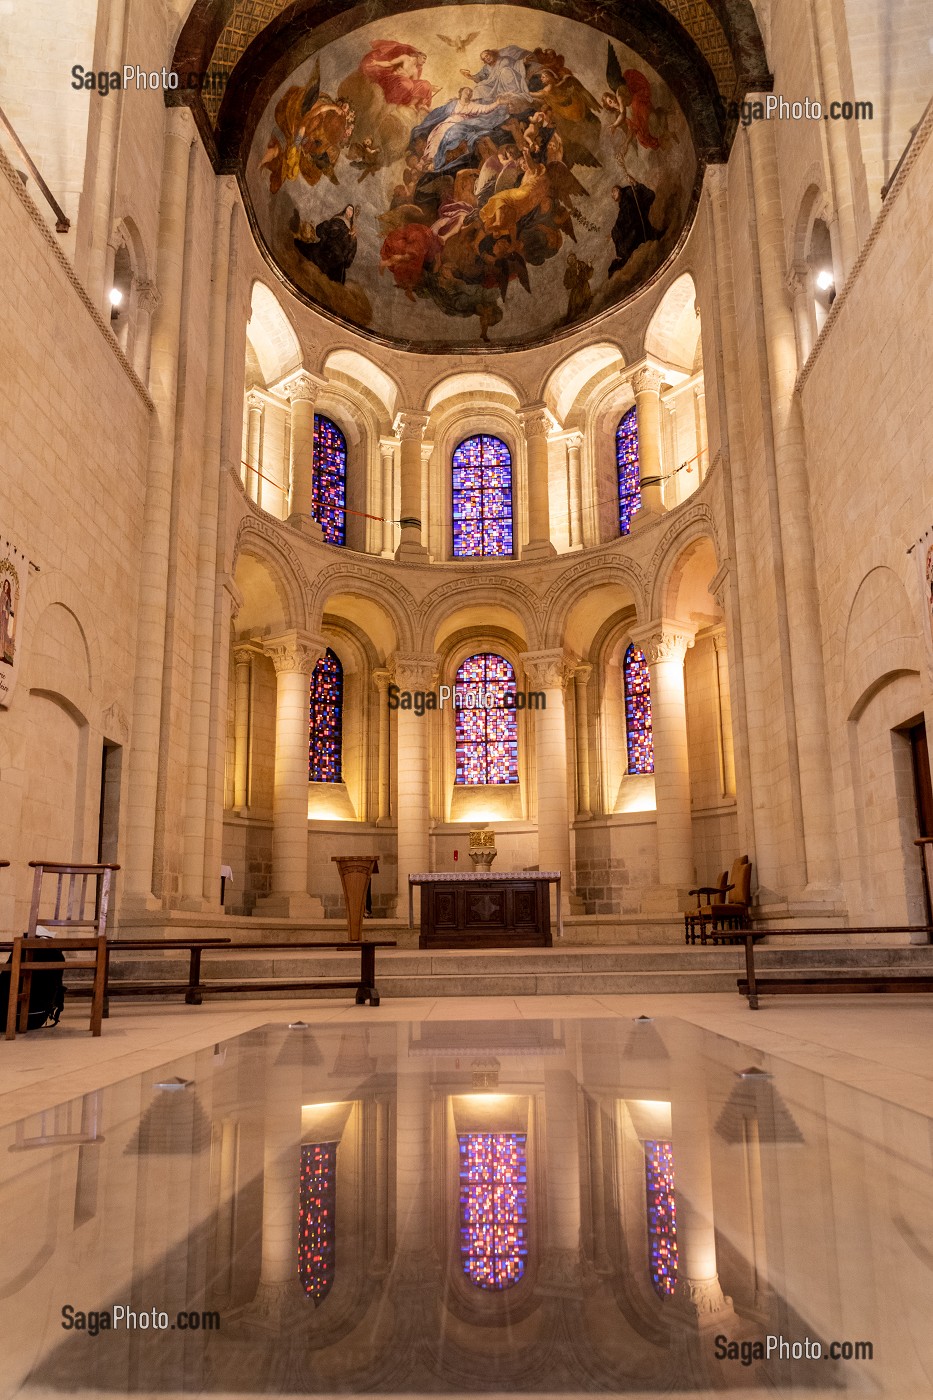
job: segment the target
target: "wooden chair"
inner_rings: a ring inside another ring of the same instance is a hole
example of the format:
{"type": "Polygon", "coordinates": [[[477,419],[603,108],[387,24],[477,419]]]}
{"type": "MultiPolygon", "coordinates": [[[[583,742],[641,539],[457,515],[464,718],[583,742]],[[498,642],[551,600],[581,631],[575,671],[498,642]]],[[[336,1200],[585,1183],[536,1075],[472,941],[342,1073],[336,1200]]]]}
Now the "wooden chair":
{"type": "Polygon", "coordinates": [[[728,883],[729,871],[723,871],[716,886],[704,886],[689,890],[689,894],[697,896],[697,907],[695,911],[685,914],[685,944],[695,944],[699,935],[701,943],[706,943],[706,929],[712,922],[710,907],[714,897],[719,902],[723,902],[730,887],[728,883]]]}
{"type": "Polygon", "coordinates": [[[710,935],[714,943],[742,941],[739,935],[750,927],[751,877],[751,866],[746,855],[734,862],[730,872],[730,886],[725,900],[721,902],[712,902],[709,907],[712,920],[710,935]]]}
{"type": "Polygon", "coordinates": [[[101,1036],[107,972],[106,926],[113,873],[121,867],[112,864],[92,865],[29,862],[35,872],[28,931],[25,937],[14,939],[11,969],[10,994],[7,1013],[6,1040],[15,1038],[16,1030],[26,1031],[32,975],[35,970],[50,971],[48,962],[37,957],[37,952],[48,950],[48,941],[36,937],[37,926],[70,930],[86,929],[93,932],[84,936],[56,938],[53,946],[63,951],[94,952],[94,961],[68,961],[68,969],[92,970],[94,974],[90,1022],[91,1035],[101,1036]],[[51,877],[56,881],[51,914],[42,914],[45,877],[51,877]]]}

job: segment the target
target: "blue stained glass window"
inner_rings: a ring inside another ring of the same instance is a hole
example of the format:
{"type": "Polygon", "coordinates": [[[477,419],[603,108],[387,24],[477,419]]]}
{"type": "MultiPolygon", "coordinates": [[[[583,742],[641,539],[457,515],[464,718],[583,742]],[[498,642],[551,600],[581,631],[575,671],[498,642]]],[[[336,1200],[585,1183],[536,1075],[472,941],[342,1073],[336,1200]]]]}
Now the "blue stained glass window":
{"type": "Polygon", "coordinates": [[[335,1269],[336,1142],[301,1145],[298,1234],[298,1259],[299,1279],[306,1296],[317,1306],[332,1288],[335,1269]]]}
{"type": "Polygon", "coordinates": [[[632,517],[641,504],[639,477],[639,452],[636,408],[632,407],[620,420],[616,434],[616,454],[618,479],[620,535],[627,535],[630,530],[632,517]]]}
{"type": "Polygon", "coordinates": [[[329,648],[316,665],[311,677],[309,713],[309,781],[338,783],[342,781],[342,735],[343,675],[341,663],[335,653],[329,648]]]}
{"type": "Polygon", "coordinates": [[[516,691],[514,671],[508,660],[493,654],[478,654],[465,660],[456,672],[455,689],[461,702],[455,706],[456,784],[473,785],[518,783],[516,691]],[[507,707],[506,696],[512,697],[507,707]]]}
{"type": "Polygon", "coordinates": [[[485,1290],[502,1290],[517,1284],[524,1274],[527,1255],[527,1174],[525,1133],[476,1133],[459,1134],[461,1255],[464,1273],[472,1284],[485,1290]]]}
{"type": "Polygon", "coordinates": [[[347,449],[345,437],[337,426],[328,418],[315,414],[314,419],[313,461],[312,518],[321,524],[325,542],[340,546],[346,544],[346,481],[347,449]]]}
{"type": "Polygon", "coordinates": [[[513,552],[511,459],[508,447],[498,438],[487,435],[477,435],[464,440],[454,452],[452,462],[453,551],[455,557],[511,556],[513,552]]]}
{"type": "Polygon", "coordinates": [[[631,643],[624,654],[623,673],[628,761],[628,772],[634,774],[654,773],[654,761],[649,668],[643,653],[631,643]]]}
{"type": "Polygon", "coordinates": [[[676,1206],[674,1190],[674,1172],[672,1142],[655,1140],[644,1142],[645,1155],[649,1264],[654,1290],[663,1298],[672,1296],[676,1289],[677,1273],[676,1206]]]}

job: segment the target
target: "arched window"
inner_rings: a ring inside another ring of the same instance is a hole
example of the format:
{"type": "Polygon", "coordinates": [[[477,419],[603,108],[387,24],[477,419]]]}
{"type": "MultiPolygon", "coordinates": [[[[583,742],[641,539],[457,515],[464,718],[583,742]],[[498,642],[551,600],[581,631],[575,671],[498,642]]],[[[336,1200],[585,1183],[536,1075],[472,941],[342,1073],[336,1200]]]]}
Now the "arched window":
{"type": "Polygon", "coordinates": [[[518,783],[516,692],[514,669],[507,660],[494,654],[479,654],[466,659],[457,670],[455,684],[456,784],[471,785],[518,783]]]}
{"type": "Polygon", "coordinates": [[[616,434],[616,456],[618,480],[620,535],[627,535],[630,530],[632,517],[641,504],[639,477],[639,453],[636,409],[634,405],[620,420],[616,434]]]}
{"type": "Polygon", "coordinates": [[[453,555],[459,557],[511,556],[513,552],[511,456],[507,445],[498,438],[484,434],[471,437],[460,443],[452,457],[453,555]]]}
{"type": "Polygon", "coordinates": [[[347,450],[345,436],[335,424],[323,415],[314,414],[312,518],[321,524],[325,542],[340,546],[346,544],[346,476],[347,450]]]}
{"type": "Polygon", "coordinates": [[[299,1279],[305,1294],[317,1306],[332,1288],[335,1269],[336,1142],[301,1145],[299,1193],[298,1246],[299,1279]]]}
{"type": "Polygon", "coordinates": [[[645,1158],[649,1263],[652,1285],[661,1298],[671,1297],[676,1289],[677,1272],[676,1208],[674,1190],[674,1170],[672,1145],[670,1141],[655,1140],[644,1142],[645,1158]]]}
{"type": "Polygon", "coordinates": [[[527,1175],[525,1134],[476,1132],[459,1134],[461,1255],[464,1273],[472,1284],[485,1290],[501,1290],[515,1285],[524,1274],[527,1254],[527,1175]]]}
{"type": "Polygon", "coordinates": [[[311,677],[309,713],[309,781],[337,783],[342,782],[342,742],[343,670],[338,657],[329,647],[316,665],[311,677]]]}
{"type": "Polygon", "coordinates": [[[631,643],[626,650],[623,662],[623,673],[628,761],[628,772],[632,774],[654,773],[654,759],[651,712],[650,677],[647,661],[643,653],[631,643]]]}

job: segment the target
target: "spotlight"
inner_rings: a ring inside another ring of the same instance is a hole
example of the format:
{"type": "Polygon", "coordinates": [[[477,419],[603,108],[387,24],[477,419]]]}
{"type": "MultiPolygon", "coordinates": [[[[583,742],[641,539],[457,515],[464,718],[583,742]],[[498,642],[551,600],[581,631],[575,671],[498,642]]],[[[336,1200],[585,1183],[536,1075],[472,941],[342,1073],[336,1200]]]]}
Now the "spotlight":
{"type": "Polygon", "coordinates": [[[123,293],[117,286],[110,289],[109,298],[110,304],[114,307],[120,306],[123,300],[123,293]]]}
{"type": "Polygon", "coordinates": [[[833,274],[827,270],[822,270],[817,275],[816,282],[819,289],[825,291],[833,288],[834,284],[833,274]]]}

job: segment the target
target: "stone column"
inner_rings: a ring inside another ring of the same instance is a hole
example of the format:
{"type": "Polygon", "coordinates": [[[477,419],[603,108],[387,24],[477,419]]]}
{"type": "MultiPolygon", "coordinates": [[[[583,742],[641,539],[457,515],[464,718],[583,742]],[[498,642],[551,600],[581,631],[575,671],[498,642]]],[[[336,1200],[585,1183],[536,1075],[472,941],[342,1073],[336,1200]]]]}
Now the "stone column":
{"type": "Polygon", "coordinates": [[[551,416],[543,403],[536,403],[521,409],[519,416],[526,442],[527,462],[528,542],[522,552],[522,557],[527,559],[555,557],[556,551],[550,538],[548,434],[551,428],[551,416]]]}
{"type": "MultiPolygon", "coordinates": [[[[835,269],[837,290],[841,290],[856,261],[859,251],[847,128],[851,123],[829,120],[825,124],[835,212],[838,226],[838,254],[841,265],[835,269]]],[[[814,0],[813,9],[822,82],[822,98],[824,114],[831,103],[852,96],[849,92],[843,92],[839,66],[839,45],[834,28],[832,0],[814,0]]]]}
{"type": "Polygon", "coordinates": [[[568,544],[572,551],[583,547],[582,522],[582,447],[584,436],[581,431],[572,431],[566,435],[568,490],[568,544]]]}
{"type": "Polygon", "coordinates": [[[772,122],[761,121],[748,127],[759,257],[762,307],[769,379],[774,457],[774,480],[779,512],[790,665],[790,691],[796,730],[796,763],[800,794],[808,894],[818,899],[832,899],[837,895],[838,875],[822,645],[802,418],[795,385],[798,368],[794,322],[784,286],[784,233],[772,122]]]}
{"type": "Polygon", "coordinates": [[[265,402],[261,394],[253,390],[246,395],[247,412],[246,489],[248,496],[261,507],[262,496],[261,462],[263,418],[265,402]]]}
{"type": "Polygon", "coordinates": [[[273,815],[273,895],[260,901],[263,914],[274,917],[305,918],[322,917],[322,901],[309,895],[308,887],[309,694],[311,674],[327,647],[323,639],[294,630],[264,643],[264,649],[273,661],[277,680],[275,761],[273,815]]]}
{"type": "Polygon", "coordinates": [[[694,884],[695,875],[684,681],[684,659],[694,634],[679,624],[663,619],[631,634],[634,645],[644,653],[649,667],[654,755],[659,884],[661,888],[660,908],[686,908],[687,890],[694,884]]]}
{"type": "Polygon", "coordinates": [[[411,562],[426,561],[429,555],[422,538],[422,442],[429,418],[428,414],[412,410],[403,410],[396,417],[394,427],[400,444],[401,528],[400,542],[395,554],[396,559],[411,562]]]}
{"type": "Polygon", "coordinates": [[[709,469],[708,434],[705,401],[705,385],[701,383],[694,387],[694,407],[696,431],[698,483],[702,483],[709,469]]]}
{"type": "MultiPolygon", "coordinates": [[[[428,713],[418,718],[413,709],[398,709],[397,716],[397,790],[398,915],[403,918],[408,906],[408,875],[425,871],[430,868],[429,824],[430,820],[429,751],[430,719],[428,713]]],[[[434,657],[407,657],[395,656],[392,668],[395,682],[402,691],[426,690],[434,685],[436,678],[436,661],[434,657]]]]}
{"type": "Polygon", "coordinates": [[[662,472],[660,406],[661,373],[649,365],[635,372],[632,382],[635,398],[638,438],[640,505],[632,519],[632,529],[648,523],[665,509],[662,497],[662,472]]]}
{"type": "Polygon", "coordinates": [[[390,729],[387,691],[391,676],[389,670],[381,669],[373,672],[373,680],[378,692],[378,715],[377,730],[378,742],[377,765],[377,825],[384,826],[389,824],[391,801],[390,752],[390,729]]]}
{"type": "Polygon", "coordinates": [[[564,695],[564,687],[572,669],[572,663],[561,648],[521,654],[527,688],[543,692],[545,706],[534,713],[538,820],[538,862],[540,870],[554,870],[562,873],[562,907],[569,912],[572,880],[569,809],[567,747],[564,695]]]}
{"type": "Polygon", "coordinates": [[[576,751],[577,785],[577,818],[588,819],[592,814],[590,806],[589,729],[589,719],[587,689],[593,666],[587,663],[577,666],[574,672],[575,700],[574,712],[576,751]]]}
{"type": "Polygon", "coordinates": [[[148,381],[150,361],[152,319],[160,304],[161,298],[154,282],[150,280],[142,280],[137,283],[136,292],[136,328],[133,346],[133,368],[144,384],[148,381]]]}
{"type": "Polygon", "coordinates": [[[303,370],[292,377],[284,386],[291,408],[290,483],[287,523],[318,540],[322,539],[321,525],[312,518],[314,471],[314,414],[315,403],[324,381],[303,370]]]}
{"type": "MultiPolygon", "coordinates": [[[[122,114],[123,92],[121,88],[100,103],[100,122],[97,146],[92,223],[88,253],[86,284],[89,297],[107,322],[109,316],[109,294],[111,282],[107,277],[108,245],[114,220],[113,201],[117,149],[122,114]]],[[[106,46],[101,67],[109,73],[123,68],[124,55],[125,0],[111,0],[107,22],[106,46]]]]}
{"type": "Polygon", "coordinates": [[[234,650],[235,684],[234,755],[234,808],[242,816],[247,815],[249,800],[249,769],[251,678],[253,654],[253,646],[238,646],[234,650]]]}
{"type": "Polygon", "coordinates": [[[793,300],[793,311],[799,350],[799,364],[804,364],[809,356],[817,336],[811,271],[807,263],[795,263],[785,278],[785,284],[793,300]]]}
{"type": "Polygon", "coordinates": [[[193,120],[187,107],[166,108],[157,259],[157,272],[162,301],[153,325],[149,388],[155,407],[150,424],[146,490],[140,564],[132,743],[127,790],[127,820],[123,907],[161,908],[161,901],[153,895],[155,843],[166,629],[165,625],[171,533],[182,290],[185,257],[190,151],[196,134],[193,120]]]}
{"type": "Polygon", "coordinates": [[[381,553],[383,557],[393,558],[395,550],[394,497],[394,472],[396,440],[389,438],[381,438],[380,443],[382,517],[382,546],[381,553]]]}
{"type": "Polygon", "coordinates": [[[735,765],[727,639],[726,629],[724,625],[713,634],[716,666],[719,719],[721,790],[723,796],[735,796],[736,789],[735,765]]]}

